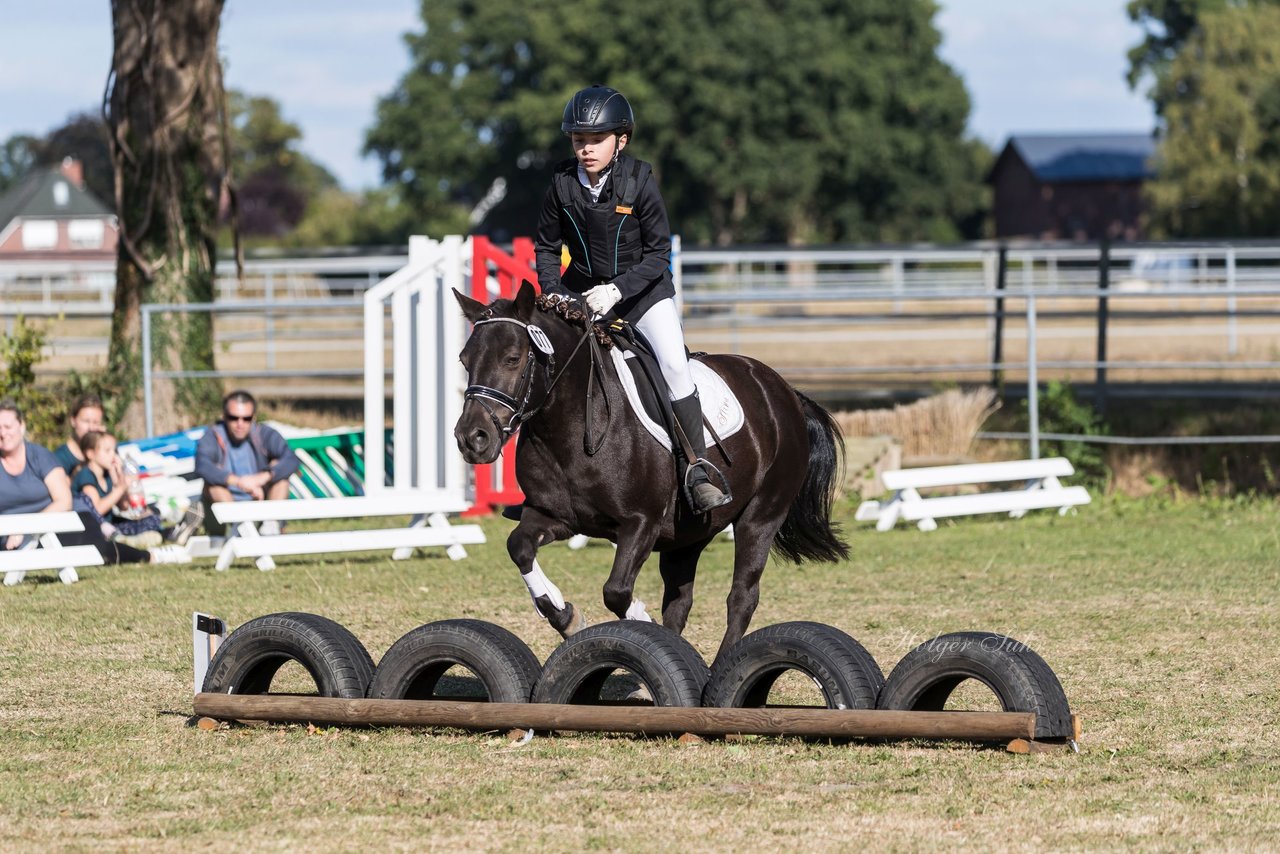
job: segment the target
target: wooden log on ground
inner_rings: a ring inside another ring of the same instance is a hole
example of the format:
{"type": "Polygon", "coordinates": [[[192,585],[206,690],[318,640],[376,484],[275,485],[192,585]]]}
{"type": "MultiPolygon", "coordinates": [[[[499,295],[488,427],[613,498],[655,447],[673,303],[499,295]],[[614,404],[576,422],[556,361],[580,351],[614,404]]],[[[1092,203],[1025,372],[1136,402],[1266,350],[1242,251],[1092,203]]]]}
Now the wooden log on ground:
{"type": "Polygon", "coordinates": [[[198,715],[227,720],[253,720],[354,725],[446,727],[476,730],[522,729],[663,734],[693,733],[706,736],[741,734],[828,738],[931,738],[986,741],[1035,738],[1035,713],[1011,712],[916,712],[912,711],[755,708],[744,709],[462,702],[441,700],[390,700],[326,698],[285,695],[247,695],[202,693],[195,696],[194,711],[198,715]]]}

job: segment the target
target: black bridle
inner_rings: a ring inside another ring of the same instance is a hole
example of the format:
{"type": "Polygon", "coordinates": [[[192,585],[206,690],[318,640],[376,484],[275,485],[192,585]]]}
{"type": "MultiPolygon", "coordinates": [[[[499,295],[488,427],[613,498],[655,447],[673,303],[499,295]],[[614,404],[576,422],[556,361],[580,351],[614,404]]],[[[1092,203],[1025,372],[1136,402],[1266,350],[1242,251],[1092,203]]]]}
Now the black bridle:
{"type": "MultiPolygon", "coordinates": [[[[464,390],[464,401],[476,401],[486,412],[504,444],[520,427],[523,423],[534,416],[549,397],[556,384],[565,373],[584,343],[593,338],[593,331],[590,324],[558,372],[555,371],[555,350],[542,328],[515,318],[501,317],[488,317],[474,322],[473,329],[487,323],[500,322],[512,323],[525,329],[530,341],[528,354],[513,396],[493,387],[472,383],[464,390]],[[530,409],[534,383],[535,367],[539,352],[546,357],[543,367],[545,389],[538,403],[530,409]],[[512,413],[504,426],[489,401],[505,406],[512,413]]],[[[595,350],[598,345],[592,340],[592,364],[596,364],[595,350]]],[[[588,436],[586,442],[589,454],[594,453],[598,446],[592,447],[588,436]]],[[[591,392],[588,381],[588,397],[591,392]]]]}

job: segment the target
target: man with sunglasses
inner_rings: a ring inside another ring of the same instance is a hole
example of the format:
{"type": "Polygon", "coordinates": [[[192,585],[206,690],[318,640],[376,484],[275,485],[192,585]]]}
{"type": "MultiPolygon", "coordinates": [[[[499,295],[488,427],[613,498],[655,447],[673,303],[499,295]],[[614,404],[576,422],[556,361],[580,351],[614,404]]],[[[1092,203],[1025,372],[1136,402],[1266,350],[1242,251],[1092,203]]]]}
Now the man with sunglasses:
{"type": "MultiPolygon", "coordinates": [[[[288,498],[288,479],[299,469],[300,461],[279,432],[255,421],[256,401],[248,391],[239,390],[229,393],[224,400],[221,420],[207,429],[199,441],[196,451],[195,475],[204,481],[203,498],[206,506],[213,502],[288,498]]],[[[279,527],[264,522],[263,533],[277,532],[279,527]]],[[[208,521],[212,514],[206,514],[206,528],[210,528],[208,521]]]]}

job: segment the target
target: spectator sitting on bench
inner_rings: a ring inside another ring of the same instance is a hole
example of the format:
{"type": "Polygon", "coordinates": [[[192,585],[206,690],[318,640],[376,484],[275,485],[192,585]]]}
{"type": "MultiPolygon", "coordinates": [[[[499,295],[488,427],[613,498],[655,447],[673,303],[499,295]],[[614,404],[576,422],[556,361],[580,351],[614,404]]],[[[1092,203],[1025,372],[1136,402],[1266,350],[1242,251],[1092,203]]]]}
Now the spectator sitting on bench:
{"type": "MultiPolygon", "coordinates": [[[[20,514],[70,511],[72,507],[70,482],[51,451],[25,439],[25,420],[21,410],[12,399],[0,400],[0,514],[20,514]]],[[[61,533],[56,536],[62,545],[90,545],[95,547],[106,564],[135,563],[186,563],[192,560],[187,552],[174,546],[163,546],[146,550],[106,540],[95,518],[90,513],[80,512],[83,531],[61,533]]],[[[25,538],[19,534],[0,539],[0,552],[22,548],[25,538]]],[[[5,574],[4,585],[9,586],[22,582],[23,573],[16,571],[5,574]]]]}
{"type": "MultiPolygon", "coordinates": [[[[223,402],[222,420],[207,429],[197,445],[195,474],[204,480],[203,500],[207,506],[215,502],[250,500],[278,500],[288,498],[288,480],[300,467],[299,459],[277,430],[255,422],[256,401],[248,391],[236,390],[227,395],[223,402]]],[[[280,525],[264,522],[261,527],[263,534],[279,533],[280,525]]],[[[207,512],[205,518],[206,528],[213,535],[212,512],[207,512]]]]}
{"type": "Polygon", "coordinates": [[[54,451],[55,457],[69,478],[75,474],[75,470],[85,461],[85,454],[79,442],[90,432],[104,430],[104,407],[101,399],[95,394],[82,394],[73,401],[68,413],[70,436],[66,442],[54,451]]]}

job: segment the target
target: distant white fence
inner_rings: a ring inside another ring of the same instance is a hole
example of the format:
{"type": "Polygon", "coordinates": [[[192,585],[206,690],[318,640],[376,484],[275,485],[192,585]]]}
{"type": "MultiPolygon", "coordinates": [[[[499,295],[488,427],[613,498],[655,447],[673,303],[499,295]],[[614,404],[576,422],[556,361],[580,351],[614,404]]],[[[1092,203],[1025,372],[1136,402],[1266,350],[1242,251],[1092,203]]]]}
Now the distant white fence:
{"type": "MultiPolygon", "coordinates": [[[[243,280],[237,274],[234,261],[221,259],[216,269],[215,298],[218,302],[251,301],[296,301],[357,296],[403,266],[407,259],[402,253],[305,258],[253,259],[245,262],[243,280]]],[[[31,316],[84,315],[111,315],[116,281],[115,261],[31,261],[0,259],[0,316],[20,313],[31,316]]]]}
{"type": "MultiPolygon", "coordinates": [[[[977,243],[953,247],[682,250],[678,238],[673,245],[673,266],[691,347],[760,357],[804,389],[889,388],[908,381],[925,388],[934,381],[1007,382],[1033,390],[1040,379],[1064,378],[1101,387],[1140,375],[1209,385],[1242,376],[1264,388],[1280,385],[1280,243],[1116,245],[1104,255],[1099,246],[977,243]]],[[[145,306],[144,314],[196,310],[228,314],[215,325],[218,367],[209,377],[262,379],[265,394],[285,396],[360,394],[363,379],[367,420],[377,422],[369,391],[380,374],[392,377],[394,422],[417,438],[407,444],[393,436],[394,475],[444,483],[453,476],[418,425],[429,425],[438,439],[454,421],[442,399],[427,399],[445,386],[466,332],[442,282],[465,282],[470,274],[469,240],[452,236],[436,242],[417,237],[410,255],[251,260],[243,287],[226,261],[219,265],[218,300],[210,306],[145,306]],[[371,345],[374,314],[350,311],[380,302],[388,352],[371,345]]],[[[74,332],[60,332],[61,320],[54,322],[50,355],[73,354],[79,367],[106,350],[106,327],[85,331],[89,316],[107,320],[114,280],[109,265],[53,265],[0,261],[0,325],[18,315],[87,315],[74,332]]]]}

